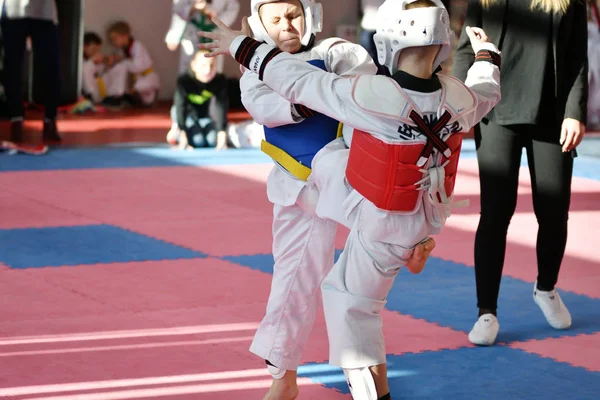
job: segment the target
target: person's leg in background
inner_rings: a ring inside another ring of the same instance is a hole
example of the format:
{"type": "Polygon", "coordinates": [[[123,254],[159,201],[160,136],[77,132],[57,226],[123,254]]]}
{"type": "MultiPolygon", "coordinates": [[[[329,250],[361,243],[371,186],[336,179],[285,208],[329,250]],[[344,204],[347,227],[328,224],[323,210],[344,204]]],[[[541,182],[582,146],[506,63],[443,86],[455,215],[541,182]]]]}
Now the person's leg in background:
{"type": "Polygon", "coordinates": [[[480,345],[490,345],[494,343],[499,330],[499,326],[496,316],[497,303],[504,264],[508,228],[517,203],[518,180],[523,144],[523,135],[512,127],[501,126],[491,122],[480,125],[475,133],[480,180],[480,194],[481,213],[476,235],[474,249],[475,270],[477,294],[477,305],[479,309],[479,318],[469,335],[469,339],[472,343],[480,345]]]}
{"type": "Polygon", "coordinates": [[[202,131],[204,138],[205,147],[214,148],[217,144],[217,130],[215,124],[211,118],[202,118],[197,121],[202,131]]]}
{"type": "Polygon", "coordinates": [[[43,140],[56,141],[60,141],[61,137],[58,133],[56,125],[56,121],[60,92],[60,53],[59,34],[58,27],[51,21],[45,20],[29,19],[30,23],[34,62],[42,68],[44,72],[43,77],[43,101],[45,108],[43,135],[43,140]]]}
{"type": "Polygon", "coordinates": [[[206,143],[205,142],[203,131],[198,121],[198,118],[192,115],[188,115],[185,119],[185,129],[182,133],[179,139],[179,148],[184,149],[190,150],[194,148],[200,148],[205,147],[206,143]]]}
{"type": "Polygon", "coordinates": [[[5,54],[4,67],[4,72],[5,80],[4,85],[8,103],[9,114],[11,118],[11,140],[15,142],[23,142],[23,127],[24,111],[22,89],[24,58],[26,47],[26,39],[28,35],[28,19],[12,19],[2,18],[0,21],[0,27],[2,30],[5,54]]]}
{"type": "Polygon", "coordinates": [[[549,324],[556,329],[568,329],[571,325],[571,316],[555,289],[566,247],[568,227],[568,216],[570,204],[574,152],[562,153],[562,147],[559,143],[560,133],[560,126],[547,127],[537,126],[532,126],[534,139],[527,153],[531,177],[534,210],[539,225],[536,248],[538,263],[538,274],[536,286],[534,290],[534,299],[544,314],[549,324]]]}

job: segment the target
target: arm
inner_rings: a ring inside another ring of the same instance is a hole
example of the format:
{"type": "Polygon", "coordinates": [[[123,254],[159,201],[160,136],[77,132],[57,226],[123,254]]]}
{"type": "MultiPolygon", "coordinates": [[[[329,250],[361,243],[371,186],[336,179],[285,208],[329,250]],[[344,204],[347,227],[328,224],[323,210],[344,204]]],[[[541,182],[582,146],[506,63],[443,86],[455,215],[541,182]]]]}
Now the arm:
{"type": "Polygon", "coordinates": [[[470,129],[478,123],[496,106],[501,99],[500,74],[500,56],[494,44],[488,42],[476,46],[477,54],[474,58],[474,64],[468,69],[465,85],[471,89],[475,94],[477,99],[477,105],[475,111],[469,115],[465,117],[470,129]]]}
{"type": "Polygon", "coordinates": [[[332,45],[324,58],[328,71],[332,72],[340,76],[350,77],[360,75],[375,75],[377,72],[377,67],[368,53],[363,47],[356,44],[345,41],[341,41],[332,45]]]}
{"type": "Polygon", "coordinates": [[[227,114],[229,102],[228,99],[228,83],[226,77],[221,75],[219,78],[220,79],[219,86],[218,90],[215,96],[216,100],[215,106],[216,106],[215,124],[218,131],[225,131],[227,127],[227,114]]]}
{"type": "Polygon", "coordinates": [[[185,118],[186,114],[185,111],[187,99],[187,95],[184,82],[184,78],[182,75],[178,80],[174,98],[174,103],[176,115],[176,122],[180,130],[185,131],[185,118]]]}
{"type": "MultiPolygon", "coordinates": [[[[300,122],[314,114],[312,110],[299,104],[293,104],[268,87],[265,83],[260,81],[258,75],[247,70],[242,77],[240,83],[242,95],[242,101],[245,107],[253,117],[257,123],[270,127],[276,127],[300,122]]],[[[377,68],[367,52],[359,45],[340,40],[327,49],[325,53],[320,55],[324,60],[328,70],[341,76],[368,75],[375,75],[377,68]]]]}
{"type": "Polygon", "coordinates": [[[341,77],[333,73],[326,72],[279,50],[245,36],[239,36],[231,43],[230,51],[236,60],[258,76],[265,84],[287,100],[295,104],[299,103],[339,121],[359,129],[372,129],[372,125],[368,121],[369,116],[361,110],[352,99],[352,90],[355,79],[341,77]]]}
{"type": "Polygon", "coordinates": [[[99,91],[96,75],[96,66],[91,60],[83,61],[82,68],[82,87],[83,91],[91,96],[94,103],[98,103],[102,101],[99,91]]]}
{"type": "MultiPolygon", "coordinates": [[[[475,57],[475,54],[470,42],[470,38],[467,34],[465,29],[463,28],[459,39],[454,57],[454,64],[452,68],[452,75],[464,82],[467,78],[468,71],[472,64],[475,57]]],[[[464,23],[464,27],[470,26],[473,27],[481,27],[482,23],[481,16],[481,5],[479,0],[469,0],[466,17],[464,23]]]]}
{"type": "Polygon", "coordinates": [[[574,12],[572,28],[568,45],[570,49],[569,54],[569,64],[576,72],[576,77],[569,91],[564,118],[570,118],[581,122],[585,125],[587,114],[588,84],[588,57],[587,48],[588,44],[587,17],[587,12],[585,2],[573,2],[574,12]]]}
{"type": "Polygon", "coordinates": [[[243,105],[257,123],[271,128],[300,122],[305,118],[300,115],[290,101],[286,100],[258,79],[258,75],[250,71],[245,71],[240,81],[241,98],[243,105]]]}
{"type": "Polygon", "coordinates": [[[220,12],[218,16],[221,21],[230,27],[236,20],[240,9],[240,5],[238,0],[225,0],[225,6],[220,12]]]}
{"type": "Polygon", "coordinates": [[[134,49],[131,54],[131,58],[126,60],[129,73],[137,74],[142,72],[152,67],[153,63],[149,53],[145,47],[142,43],[136,41],[134,49]]]}
{"type": "Polygon", "coordinates": [[[165,38],[165,42],[170,51],[175,51],[179,45],[185,29],[186,27],[186,22],[180,18],[177,14],[173,14],[170,26],[167,34],[165,38]]]}
{"type": "Polygon", "coordinates": [[[177,15],[185,21],[189,21],[195,4],[195,0],[174,0],[172,8],[172,12],[177,15]]]}

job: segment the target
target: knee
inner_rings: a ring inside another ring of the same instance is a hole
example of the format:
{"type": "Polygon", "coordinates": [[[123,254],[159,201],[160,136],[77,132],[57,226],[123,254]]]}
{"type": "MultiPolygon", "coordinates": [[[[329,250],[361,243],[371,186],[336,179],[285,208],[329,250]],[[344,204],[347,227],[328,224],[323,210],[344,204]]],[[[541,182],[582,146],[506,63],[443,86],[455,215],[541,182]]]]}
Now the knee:
{"type": "Polygon", "coordinates": [[[551,227],[557,229],[561,229],[566,227],[568,223],[569,212],[568,211],[568,207],[563,208],[550,206],[551,207],[539,207],[535,209],[536,218],[540,227],[551,227]]]}
{"type": "Polygon", "coordinates": [[[193,117],[189,116],[188,115],[185,119],[185,126],[188,128],[196,128],[195,130],[197,130],[196,126],[197,126],[197,122],[193,117]]]}
{"type": "Polygon", "coordinates": [[[206,140],[203,135],[199,133],[192,136],[192,139],[190,144],[195,148],[199,148],[206,147],[206,140]]]}
{"type": "Polygon", "coordinates": [[[480,220],[479,225],[483,227],[489,227],[490,229],[507,230],[509,226],[516,207],[505,207],[504,209],[500,208],[489,210],[482,208],[480,220]]]}
{"type": "Polygon", "coordinates": [[[216,147],[217,141],[217,135],[218,137],[216,130],[210,130],[206,135],[206,141],[207,147],[216,147]]]}

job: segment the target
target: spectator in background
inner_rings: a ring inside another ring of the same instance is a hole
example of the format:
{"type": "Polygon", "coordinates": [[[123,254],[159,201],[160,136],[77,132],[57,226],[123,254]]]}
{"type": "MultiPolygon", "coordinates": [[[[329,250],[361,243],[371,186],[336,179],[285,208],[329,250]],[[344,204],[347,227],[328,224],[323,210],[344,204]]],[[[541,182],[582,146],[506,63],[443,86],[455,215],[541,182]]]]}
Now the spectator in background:
{"type": "Polygon", "coordinates": [[[45,110],[43,129],[43,140],[48,141],[60,141],[61,138],[57,130],[56,123],[60,84],[60,58],[58,20],[55,0],[0,0],[0,26],[2,30],[4,44],[5,58],[4,72],[5,80],[4,84],[6,92],[11,123],[11,140],[18,143],[23,141],[24,108],[21,84],[23,80],[23,68],[27,37],[31,37],[35,64],[43,71],[43,81],[39,82],[43,85],[43,103],[45,110]]]}
{"type": "MultiPolygon", "coordinates": [[[[240,7],[239,0],[174,0],[173,7],[173,13],[180,17],[186,23],[180,36],[181,51],[180,60],[180,71],[184,71],[188,68],[200,41],[206,41],[206,39],[198,37],[198,31],[212,31],[217,29],[211,20],[213,16],[217,16],[222,22],[229,26],[233,24],[237,18],[240,7]]],[[[219,73],[223,73],[223,58],[219,56],[217,67],[219,73]]],[[[181,23],[175,22],[177,27],[181,30],[181,23]]]]}
{"type": "MultiPolygon", "coordinates": [[[[588,90],[586,6],[582,0],[533,0],[525,1],[489,0],[469,0],[465,26],[480,27],[495,41],[502,52],[501,82],[502,100],[483,120],[475,134],[481,193],[480,197],[481,213],[476,235],[474,252],[478,318],[467,338],[476,345],[493,345],[498,333],[497,304],[505,257],[508,228],[517,203],[522,152],[526,150],[532,185],[533,206],[538,225],[537,244],[537,279],[532,291],[534,301],[539,306],[549,325],[556,329],[570,329],[571,315],[555,289],[567,242],[568,222],[574,157],[585,132],[588,90]]],[[[454,59],[453,75],[464,81],[468,70],[475,60],[467,34],[463,30],[454,59]]]]}
{"type": "Polygon", "coordinates": [[[588,77],[589,85],[588,114],[588,124],[591,129],[600,130],[600,13],[597,4],[592,2],[596,0],[589,1],[588,26],[588,47],[589,69],[588,77]]]}
{"type": "Polygon", "coordinates": [[[127,81],[127,71],[125,63],[117,63],[108,68],[109,58],[101,52],[102,40],[99,35],[93,32],[85,32],[84,37],[82,75],[82,87],[84,95],[89,98],[95,103],[101,103],[106,100],[109,105],[116,99],[121,99],[125,93],[127,81]]]}
{"type": "MultiPolygon", "coordinates": [[[[180,73],[184,73],[189,69],[191,61],[197,49],[198,43],[207,41],[207,39],[198,37],[198,31],[212,31],[217,28],[212,22],[212,17],[216,16],[227,25],[232,25],[238,16],[240,5],[238,0],[173,0],[173,14],[170,28],[165,40],[169,50],[175,51],[180,44],[180,73]]],[[[171,128],[167,135],[167,142],[175,144],[181,136],[181,132],[176,121],[173,119],[171,128]]],[[[217,73],[222,73],[224,68],[224,57],[217,57],[217,73]]],[[[212,101],[210,113],[216,120],[216,105],[212,101]]],[[[173,108],[170,115],[174,115],[173,108]]]]}
{"type": "Polygon", "coordinates": [[[172,118],[176,122],[181,133],[177,139],[180,148],[185,149],[208,147],[215,147],[219,150],[226,147],[227,137],[226,131],[227,127],[227,112],[228,108],[227,85],[227,80],[225,76],[217,73],[215,58],[208,58],[204,56],[209,51],[201,50],[196,53],[187,71],[179,77],[177,84],[172,118]],[[214,96],[216,100],[216,115],[214,121],[209,115],[209,103],[214,96]]]}
{"type": "Polygon", "coordinates": [[[124,62],[127,70],[133,76],[134,86],[126,92],[128,95],[128,101],[134,105],[151,106],[157,98],[160,85],[159,75],[154,70],[153,65],[153,61],[146,47],[138,40],[133,38],[130,26],[127,22],[120,21],[112,24],[108,29],[107,33],[113,46],[121,50],[122,54],[109,57],[107,61],[107,67],[112,67],[115,63],[124,62]]]}

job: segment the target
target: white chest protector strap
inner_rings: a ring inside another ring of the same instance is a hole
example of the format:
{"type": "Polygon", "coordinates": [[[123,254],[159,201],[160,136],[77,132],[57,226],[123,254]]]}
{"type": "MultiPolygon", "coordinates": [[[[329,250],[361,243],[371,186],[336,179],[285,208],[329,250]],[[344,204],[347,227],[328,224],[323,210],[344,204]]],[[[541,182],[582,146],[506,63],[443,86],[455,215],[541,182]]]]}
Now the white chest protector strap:
{"type": "MultiPolygon", "coordinates": [[[[352,95],[355,102],[359,107],[369,114],[392,119],[398,119],[402,122],[411,125],[415,123],[409,118],[412,111],[421,112],[406,93],[393,78],[378,75],[376,76],[361,76],[355,80],[352,95]]],[[[460,81],[453,77],[437,74],[442,86],[442,93],[439,110],[447,109],[452,113],[452,119],[447,123],[452,123],[475,110],[477,105],[476,95],[460,81]]]]}

